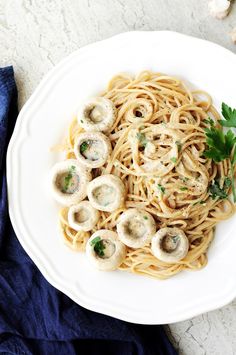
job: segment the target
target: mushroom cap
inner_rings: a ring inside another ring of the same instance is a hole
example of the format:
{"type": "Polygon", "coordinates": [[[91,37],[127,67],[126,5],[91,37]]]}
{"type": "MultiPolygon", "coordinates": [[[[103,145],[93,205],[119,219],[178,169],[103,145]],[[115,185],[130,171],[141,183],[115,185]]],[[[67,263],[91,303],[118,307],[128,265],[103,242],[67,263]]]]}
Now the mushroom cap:
{"type": "Polygon", "coordinates": [[[152,215],[144,210],[133,208],[131,208],[122,213],[118,220],[117,227],[117,232],[120,240],[126,245],[132,248],[139,248],[144,246],[150,242],[152,238],[156,231],[156,224],[154,219],[152,215]]]}
{"type": "Polygon", "coordinates": [[[92,206],[89,201],[81,201],[81,202],[77,204],[70,207],[68,213],[68,222],[71,228],[72,228],[77,231],[89,231],[93,229],[98,221],[99,217],[99,212],[95,209],[92,206]]]}
{"type": "Polygon", "coordinates": [[[98,168],[104,165],[108,158],[111,153],[112,149],[111,144],[109,138],[100,132],[84,132],[79,135],[75,143],[74,148],[74,152],[79,162],[83,165],[88,168],[98,168]],[[81,150],[81,146],[83,147],[83,144],[87,144],[84,148],[85,149],[84,154],[81,150]]]}
{"type": "Polygon", "coordinates": [[[88,99],[78,107],[77,119],[80,126],[84,128],[85,131],[101,131],[105,132],[109,130],[113,125],[115,121],[116,117],[116,109],[114,103],[110,100],[106,98],[102,97],[95,97],[88,99]]]}
{"type": "Polygon", "coordinates": [[[79,202],[85,198],[87,194],[86,188],[88,184],[92,177],[90,172],[81,165],[77,160],[73,159],[69,159],[64,161],[56,163],[52,168],[50,174],[50,182],[52,194],[55,200],[61,204],[67,206],[75,204],[79,202]],[[63,187],[61,187],[61,183],[68,184],[76,177],[75,185],[77,188],[73,191],[62,191],[63,187]]]}
{"type": "Polygon", "coordinates": [[[94,208],[102,211],[111,212],[119,208],[124,204],[125,192],[125,187],[122,181],[119,177],[109,174],[105,174],[107,175],[102,175],[94,179],[88,184],[87,189],[88,198],[90,202],[94,208]]]}
{"type": "Polygon", "coordinates": [[[125,246],[118,238],[117,233],[109,230],[102,229],[95,232],[89,239],[86,245],[86,254],[88,258],[92,265],[93,265],[99,270],[107,271],[111,271],[117,269],[125,258],[127,250],[125,246]],[[100,240],[106,242],[106,248],[108,248],[108,257],[106,257],[106,249],[104,256],[99,256],[96,252],[92,243],[93,239],[100,237],[100,240]]]}
{"type": "Polygon", "coordinates": [[[158,259],[164,262],[170,263],[174,263],[179,261],[187,255],[189,247],[189,243],[188,239],[185,234],[181,229],[174,227],[166,227],[158,230],[152,239],[151,248],[153,255],[158,259]]]}

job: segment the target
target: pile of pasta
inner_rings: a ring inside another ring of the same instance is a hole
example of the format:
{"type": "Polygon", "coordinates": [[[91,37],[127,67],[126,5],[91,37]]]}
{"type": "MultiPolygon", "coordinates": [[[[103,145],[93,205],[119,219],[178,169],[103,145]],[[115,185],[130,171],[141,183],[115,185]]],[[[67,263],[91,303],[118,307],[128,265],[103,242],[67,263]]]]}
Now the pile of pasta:
{"type": "MultiPolygon", "coordinates": [[[[65,241],[73,250],[83,251],[91,234],[100,229],[116,230],[117,221],[122,212],[129,208],[140,208],[150,213],[155,219],[157,230],[166,227],[178,227],[184,231],[189,241],[189,250],[185,258],[174,264],[163,262],[154,257],[149,245],[136,249],[128,248],[126,257],[119,269],[135,273],[148,275],[160,279],[164,279],[174,275],[183,270],[196,270],[205,266],[207,262],[207,251],[214,235],[214,227],[218,222],[231,216],[234,212],[234,207],[230,199],[212,199],[209,194],[209,185],[217,178],[221,187],[229,172],[230,166],[227,160],[217,163],[205,158],[203,154],[206,148],[206,139],[204,130],[207,126],[206,118],[210,117],[216,121],[220,118],[218,113],[213,106],[211,97],[204,91],[190,91],[183,81],[173,77],[148,71],[143,71],[134,78],[125,74],[120,74],[112,78],[102,96],[111,100],[116,108],[116,119],[114,124],[106,134],[110,139],[112,146],[112,152],[110,157],[103,167],[92,171],[93,177],[105,174],[113,174],[121,178],[126,188],[126,197],[124,205],[115,211],[111,212],[100,212],[99,220],[96,226],[91,232],[75,231],[69,226],[67,217],[68,207],[60,210],[60,223],[65,241]]],[[[68,137],[63,145],[67,159],[75,157],[73,149],[75,141],[83,130],[75,117],[70,125],[68,137]]]]}

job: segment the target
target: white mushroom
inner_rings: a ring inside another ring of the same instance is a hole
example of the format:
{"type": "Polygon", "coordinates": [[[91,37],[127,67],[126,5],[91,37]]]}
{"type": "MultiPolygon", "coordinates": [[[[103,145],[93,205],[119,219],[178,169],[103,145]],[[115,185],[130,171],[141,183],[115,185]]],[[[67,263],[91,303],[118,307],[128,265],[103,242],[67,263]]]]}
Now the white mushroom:
{"type": "Polygon", "coordinates": [[[210,13],[211,16],[217,18],[217,19],[221,19],[225,18],[228,14],[230,10],[230,1],[228,0],[211,0],[208,4],[209,9],[210,13]]]}
{"type": "Polygon", "coordinates": [[[122,181],[119,177],[109,174],[105,175],[102,175],[96,178],[89,183],[87,189],[88,198],[94,208],[103,211],[111,212],[117,209],[123,205],[125,196],[125,189],[124,185],[122,181]]]}
{"type": "Polygon", "coordinates": [[[91,236],[86,245],[86,254],[90,261],[97,269],[105,271],[109,271],[117,269],[125,258],[126,254],[126,248],[124,244],[118,239],[117,233],[109,230],[102,229],[97,231],[91,236]]]}
{"type": "Polygon", "coordinates": [[[79,125],[85,129],[85,131],[108,131],[112,127],[116,117],[116,110],[115,106],[112,101],[106,98],[102,97],[95,97],[87,100],[80,106],[78,110],[77,117],[79,125]]]}
{"type": "Polygon", "coordinates": [[[79,162],[83,165],[89,168],[97,168],[103,166],[108,159],[112,149],[110,141],[107,136],[100,132],[84,132],[86,133],[81,133],[75,143],[74,148],[74,152],[79,162]]]}
{"type": "Polygon", "coordinates": [[[70,227],[77,231],[88,231],[92,230],[95,226],[99,218],[99,212],[95,209],[92,206],[89,201],[83,201],[78,204],[70,207],[68,213],[68,222],[70,226],[70,227]]]}
{"type": "Polygon", "coordinates": [[[69,206],[79,202],[85,198],[87,194],[86,189],[87,184],[91,179],[91,173],[78,163],[78,161],[74,159],[69,159],[62,162],[57,163],[52,167],[51,172],[51,187],[52,193],[56,201],[64,205],[69,206]]]}
{"type": "Polygon", "coordinates": [[[185,234],[181,229],[175,227],[171,228],[172,227],[167,227],[161,229],[156,233],[152,239],[151,248],[153,255],[158,259],[164,262],[170,263],[174,263],[179,261],[187,255],[189,247],[189,243],[188,239],[185,234]]]}
{"type": "Polygon", "coordinates": [[[155,221],[151,214],[141,209],[132,208],[127,210],[119,217],[117,225],[117,232],[120,240],[126,245],[132,248],[139,248],[144,246],[150,242],[152,237],[156,231],[156,226],[155,221]]]}

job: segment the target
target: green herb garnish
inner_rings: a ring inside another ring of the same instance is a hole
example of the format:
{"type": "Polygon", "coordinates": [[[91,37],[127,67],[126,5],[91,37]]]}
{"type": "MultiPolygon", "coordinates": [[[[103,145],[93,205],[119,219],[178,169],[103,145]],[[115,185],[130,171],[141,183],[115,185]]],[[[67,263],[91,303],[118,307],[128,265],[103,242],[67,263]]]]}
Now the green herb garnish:
{"type": "Polygon", "coordinates": [[[226,187],[230,187],[232,182],[230,178],[226,177],[224,181],[224,186],[226,187]]]}
{"type": "Polygon", "coordinates": [[[105,247],[103,241],[99,236],[97,237],[95,237],[90,243],[91,246],[94,246],[94,250],[99,257],[101,257],[105,255],[104,252],[105,247]]]}
{"type": "Polygon", "coordinates": [[[230,129],[225,135],[224,132],[220,129],[218,129],[212,126],[213,127],[205,129],[206,140],[207,146],[208,144],[209,149],[204,152],[204,156],[208,158],[212,159],[216,162],[219,162],[225,159],[230,158],[230,155],[235,143],[236,143],[236,138],[232,131],[230,129]]]}
{"type": "MultiPolygon", "coordinates": [[[[219,129],[212,125],[210,128],[205,129],[206,141],[208,148],[204,153],[204,156],[213,160],[217,163],[229,158],[230,162],[231,182],[234,201],[236,203],[236,191],[234,181],[234,169],[236,162],[236,151],[235,147],[236,143],[236,137],[232,131],[233,130],[229,130],[225,134],[222,129],[219,129]]],[[[236,127],[236,109],[233,109],[224,103],[222,103],[222,114],[225,120],[220,120],[219,122],[222,126],[227,127],[236,127]]],[[[224,196],[225,192],[223,189],[224,193],[218,191],[220,196],[224,196]]],[[[216,195],[213,190],[212,196],[216,195]]]]}
{"type": "Polygon", "coordinates": [[[147,143],[147,140],[145,134],[143,133],[138,132],[136,135],[136,137],[139,141],[141,145],[141,146],[145,147],[147,143]]]}
{"type": "Polygon", "coordinates": [[[160,191],[164,194],[165,192],[165,188],[160,184],[157,185],[157,186],[160,191]]]}
{"type": "Polygon", "coordinates": [[[146,221],[148,218],[147,216],[143,216],[143,217],[146,221]]]}
{"type": "Polygon", "coordinates": [[[182,145],[180,141],[176,141],[175,144],[177,145],[178,151],[179,153],[181,151],[182,147],[182,145]]]}
{"type": "Polygon", "coordinates": [[[209,117],[207,118],[209,119],[204,119],[203,122],[210,125],[210,126],[214,126],[214,120],[209,117]]]}
{"type": "Polygon", "coordinates": [[[211,194],[212,199],[217,199],[215,198],[224,199],[228,197],[226,196],[228,196],[226,191],[222,188],[220,188],[219,183],[220,182],[216,181],[209,187],[210,196],[211,194]]]}
{"type": "Polygon", "coordinates": [[[182,191],[184,191],[188,190],[188,188],[183,186],[184,187],[180,187],[181,192],[182,191]]]}
{"type": "Polygon", "coordinates": [[[222,114],[225,119],[226,120],[220,120],[219,122],[222,126],[227,127],[236,127],[236,109],[233,109],[226,104],[224,103],[222,103],[222,114]]]}
{"type": "Polygon", "coordinates": [[[75,172],[76,167],[75,166],[71,166],[69,170],[67,175],[65,176],[64,181],[63,192],[67,192],[68,189],[70,185],[71,181],[72,178],[75,172]]]}
{"type": "Polygon", "coordinates": [[[175,236],[173,236],[172,239],[174,243],[177,243],[179,240],[179,236],[177,235],[175,236]]]}
{"type": "Polygon", "coordinates": [[[177,158],[176,157],[173,157],[169,159],[174,163],[178,162],[177,161],[177,158]]]}
{"type": "Polygon", "coordinates": [[[83,153],[86,151],[89,145],[87,142],[83,142],[80,146],[80,152],[83,153]]]}

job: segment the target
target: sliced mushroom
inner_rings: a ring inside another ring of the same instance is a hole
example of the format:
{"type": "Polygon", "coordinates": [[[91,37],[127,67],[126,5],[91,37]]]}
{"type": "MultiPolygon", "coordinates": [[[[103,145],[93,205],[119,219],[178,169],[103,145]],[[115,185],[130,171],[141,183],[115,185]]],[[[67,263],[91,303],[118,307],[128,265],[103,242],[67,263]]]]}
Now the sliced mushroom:
{"type": "Polygon", "coordinates": [[[102,97],[96,97],[87,100],[80,106],[78,112],[77,117],[79,125],[85,129],[85,131],[108,131],[112,127],[116,117],[116,110],[115,106],[112,101],[106,98],[102,97]]]}
{"type": "Polygon", "coordinates": [[[93,207],[99,210],[104,211],[111,212],[117,209],[123,205],[125,196],[125,189],[124,185],[122,181],[119,177],[109,174],[105,175],[102,175],[96,178],[89,183],[87,189],[88,198],[93,207]]]}
{"type": "Polygon", "coordinates": [[[167,227],[161,229],[156,233],[152,239],[151,249],[154,256],[158,259],[164,262],[170,263],[174,263],[179,261],[187,255],[189,247],[189,243],[188,239],[185,234],[181,229],[175,227],[171,228],[172,227],[167,227]]]}
{"type": "Polygon", "coordinates": [[[83,165],[89,168],[97,168],[103,166],[107,160],[110,154],[112,149],[110,141],[103,133],[99,132],[86,132],[80,134],[74,146],[74,152],[79,162],[83,165]]]}
{"type": "Polygon", "coordinates": [[[52,167],[51,172],[51,185],[52,193],[56,201],[64,205],[69,206],[79,202],[85,198],[87,194],[86,189],[87,184],[91,179],[91,173],[78,163],[78,161],[74,159],[69,159],[62,162],[57,163],[52,167]]]}
{"type": "Polygon", "coordinates": [[[139,248],[144,246],[151,241],[152,236],[156,233],[156,226],[155,221],[151,214],[145,211],[140,209],[133,208],[125,211],[120,217],[117,224],[117,232],[120,240],[126,245],[132,248],[139,248]]]}
{"type": "Polygon", "coordinates": [[[78,204],[70,207],[68,213],[68,222],[71,228],[72,228],[77,231],[88,231],[92,230],[95,226],[99,218],[99,212],[95,209],[92,206],[89,201],[83,201],[78,204]]]}
{"type": "Polygon", "coordinates": [[[86,254],[90,261],[97,269],[105,271],[109,271],[117,269],[125,258],[126,254],[126,248],[124,244],[120,241],[119,241],[117,233],[109,230],[102,229],[97,231],[91,236],[86,245],[86,254]]]}

